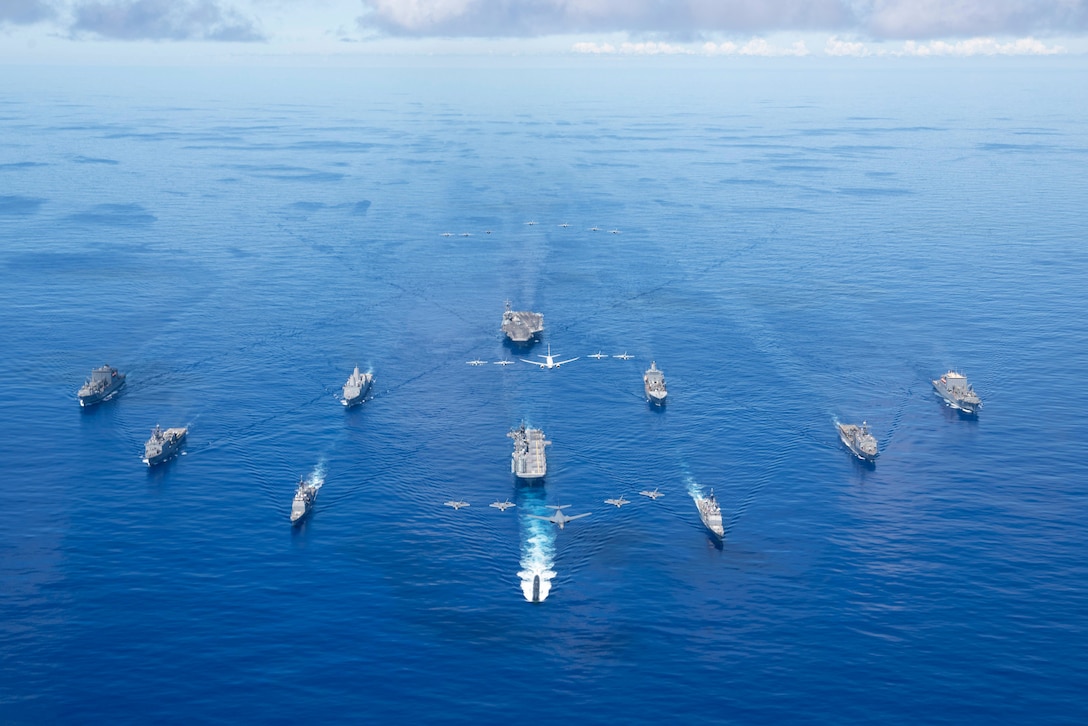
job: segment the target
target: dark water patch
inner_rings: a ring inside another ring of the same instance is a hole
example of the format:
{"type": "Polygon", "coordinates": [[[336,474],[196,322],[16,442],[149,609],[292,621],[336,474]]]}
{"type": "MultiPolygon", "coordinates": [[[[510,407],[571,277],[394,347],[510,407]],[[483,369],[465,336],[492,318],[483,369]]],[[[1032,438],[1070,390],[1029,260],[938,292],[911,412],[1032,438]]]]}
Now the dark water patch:
{"type": "Polygon", "coordinates": [[[49,166],[47,165],[49,164],[41,162],[24,161],[22,162],[12,162],[0,164],[0,171],[16,171],[39,167],[49,166]]]}
{"type": "Polygon", "coordinates": [[[326,208],[325,203],[317,202],[298,201],[291,204],[292,208],[308,212],[315,212],[326,208]]]}
{"type": "Polygon", "coordinates": [[[69,215],[66,219],[71,222],[80,224],[127,227],[145,226],[157,221],[157,217],[149,212],[140,204],[133,203],[129,204],[104,204],[96,205],[85,211],[69,215]]]}
{"type": "Polygon", "coordinates": [[[351,213],[354,216],[366,216],[371,205],[370,200],[363,200],[356,203],[352,206],[351,213]]]}
{"type": "Polygon", "coordinates": [[[102,138],[114,140],[129,139],[143,141],[158,141],[175,140],[185,138],[185,134],[178,132],[143,132],[127,131],[125,132],[116,132],[103,135],[102,138]]]}
{"type": "Polygon", "coordinates": [[[0,216],[21,216],[30,215],[36,213],[45,201],[44,199],[20,196],[4,196],[0,195],[0,216]]]}
{"type": "Polygon", "coordinates": [[[882,171],[868,171],[870,172],[865,172],[865,176],[878,179],[883,178],[888,178],[898,176],[898,172],[882,171]]]}
{"type": "Polygon", "coordinates": [[[777,182],[767,179],[741,178],[720,179],[718,183],[723,184],[739,186],[752,186],[773,187],[780,186],[777,182]]]}
{"type": "Polygon", "coordinates": [[[119,161],[111,159],[81,156],[77,156],[73,158],[73,163],[84,164],[116,165],[119,165],[119,161]]]}
{"type": "Polygon", "coordinates": [[[734,207],[733,211],[741,213],[763,214],[774,213],[817,215],[822,213],[816,210],[798,207],[782,206],[751,206],[749,207],[734,207]]]}
{"type": "Polygon", "coordinates": [[[860,187],[846,187],[837,189],[838,194],[860,197],[891,197],[906,196],[914,194],[911,190],[900,188],[860,187]]]}
{"type": "Polygon", "coordinates": [[[820,173],[836,171],[835,169],[825,166],[797,164],[785,164],[773,167],[774,171],[787,172],[809,172],[820,173]]]}
{"type": "Polygon", "coordinates": [[[226,249],[227,253],[231,256],[238,259],[246,259],[256,257],[256,254],[247,250],[232,246],[226,249]]]}
{"type": "Polygon", "coordinates": [[[379,144],[366,142],[344,141],[326,140],[324,141],[307,141],[288,144],[285,148],[292,150],[313,151],[325,151],[354,153],[367,152],[380,147],[379,144]]]}
{"type": "Polygon", "coordinates": [[[1057,146],[1046,144],[1016,144],[992,142],[978,143],[979,150],[988,151],[1014,153],[1027,153],[1031,154],[1045,152],[1055,152],[1064,150],[1057,146]]]}

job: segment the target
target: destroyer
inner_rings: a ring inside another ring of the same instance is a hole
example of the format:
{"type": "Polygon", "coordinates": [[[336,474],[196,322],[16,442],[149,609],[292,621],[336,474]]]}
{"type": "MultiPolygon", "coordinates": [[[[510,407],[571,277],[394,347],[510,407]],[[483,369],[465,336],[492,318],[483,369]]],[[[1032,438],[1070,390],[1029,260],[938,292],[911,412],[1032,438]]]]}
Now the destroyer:
{"type": "Polygon", "coordinates": [[[872,462],[878,457],[878,444],[864,420],[861,426],[837,423],[836,426],[841,440],[854,455],[865,462],[872,462]]]}
{"type": "Polygon", "coordinates": [[[512,430],[507,435],[514,440],[514,449],[512,454],[511,471],[520,479],[527,480],[540,479],[545,477],[547,466],[544,448],[552,443],[546,440],[542,430],[529,428],[523,423],[520,427],[512,430]]]}
{"type": "Polygon", "coordinates": [[[293,499],[291,513],[290,517],[292,525],[298,525],[312,509],[319,488],[315,483],[306,481],[304,477],[300,479],[296,492],[293,499]]]}
{"type": "Polygon", "coordinates": [[[112,398],[125,383],[125,374],[120,373],[117,369],[108,365],[93,370],[90,377],[83,385],[78,392],[80,406],[85,407],[94,405],[112,398]]]}
{"type": "Polygon", "coordinates": [[[950,371],[937,380],[931,381],[937,393],[941,396],[949,406],[969,414],[977,414],[983,404],[963,374],[950,371]]]}
{"type": "Polygon", "coordinates": [[[373,377],[372,373],[361,373],[357,365],[344,385],[342,391],[343,395],[341,402],[344,406],[349,407],[363,402],[372,385],[373,377]]]}
{"type": "Polygon", "coordinates": [[[712,489],[708,496],[704,497],[700,495],[695,497],[695,501],[702,521],[707,528],[720,540],[724,538],[724,528],[720,508],[712,489]]]}
{"type": "Polygon", "coordinates": [[[532,340],[536,334],[543,330],[543,314],[525,311],[512,311],[510,301],[505,302],[506,309],[503,315],[501,329],[511,342],[518,343],[526,343],[532,340]]]}
{"type": "Polygon", "coordinates": [[[657,405],[664,405],[667,395],[666,383],[662,372],[656,368],[656,362],[652,360],[651,368],[646,371],[644,375],[644,387],[646,395],[651,402],[657,405]]]}
{"type": "Polygon", "coordinates": [[[150,467],[164,462],[174,457],[180,449],[186,438],[189,429],[183,427],[169,428],[164,430],[157,424],[152,430],[151,436],[145,444],[145,453],[142,461],[150,467]]]}

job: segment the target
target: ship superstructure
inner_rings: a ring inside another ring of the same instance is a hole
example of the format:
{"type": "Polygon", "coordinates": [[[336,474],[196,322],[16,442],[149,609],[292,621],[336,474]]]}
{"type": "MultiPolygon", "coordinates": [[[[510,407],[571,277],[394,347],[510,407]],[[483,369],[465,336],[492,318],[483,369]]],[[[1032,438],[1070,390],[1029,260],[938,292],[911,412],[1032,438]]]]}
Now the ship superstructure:
{"type": "Polygon", "coordinates": [[[77,395],[81,407],[91,406],[113,397],[124,384],[126,375],[121,373],[117,369],[107,364],[93,370],[90,377],[79,390],[77,395]]]}
{"type": "Polygon", "coordinates": [[[644,373],[644,387],[646,395],[651,402],[657,405],[662,405],[666,402],[667,390],[664,375],[656,366],[656,362],[652,360],[651,367],[644,373]]]}
{"type": "Polygon", "coordinates": [[[164,462],[174,457],[180,449],[187,435],[188,429],[184,427],[179,427],[164,429],[157,425],[152,430],[151,436],[145,444],[145,453],[142,461],[150,467],[164,462]]]}
{"type": "Polygon", "coordinates": [[[724,537],[724,529],[721,511],[712,489],[706,497],[700,495],[695,497],[695,501],[702,521],[707,528],[720,540],[724,537]]]}
{"type": "Polygon", "coordinates": [[[878,446],[877,441],[870,431],[866,421],[861,426],[837,423],[836,426],[841,440],[853,454],[863,461],[872,462],[878,457],[878,446]]]}
{"type": "Polygon", "coordinates": [[[359,367],[355,366],[353,373],[350,375],[343,387],[341,402],[344,406],[349,407],[363,402],[373,383],[373,375],[368,372],[366,373],[360,372],[359,367]]]}
{"type": "Polygon", "coordinates": [[[526,311],[512,311],[510,302],[506,301],[502,320],[501,329],[510,341],[517,343],[529,343],[543,328],[543,315],[539,313],[526,311]]]}
{"type": "Polygon", "coordinates": [[[958,372],[950,371],[939,379],[931,382],[937,394],[941,396],[949,406],[969,414],[977,414],[982,405],[981,400],[967,380],[966,376],[958,372]]]}
{"type": "Polygon", "coordinates": [[[524,424],[506,434],[514,440],[514,448],[511,461],[511,472],[520,479],[527,480],[541,479],[546,475],[547,465],[545,451],[545,447],[551,445],[550,441],[546,440],[542,430],[529,428],[524,424]]]}

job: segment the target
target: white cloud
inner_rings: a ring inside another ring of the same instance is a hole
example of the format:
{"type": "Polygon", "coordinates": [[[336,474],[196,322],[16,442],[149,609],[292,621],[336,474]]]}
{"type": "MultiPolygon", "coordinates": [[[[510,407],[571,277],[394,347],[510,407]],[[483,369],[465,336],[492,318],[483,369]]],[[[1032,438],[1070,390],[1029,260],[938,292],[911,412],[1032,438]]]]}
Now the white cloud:
{"type": "Polygon", "coordinates": [[[863,43],[840,40],[837,36],[831,36],[827,41],[824,50],[825,55],[842,57],[843,56],[862,57],[872,55],[872,51],[863,43]]]}
{"type": "Polygon", "coordinates": [[[1002,43],[993,38],[974,38],[953,42],[949,42],[937,40],[924,43],[906,41],[900,54],[910,56],[953,56],[1036,55],[1054,55],[1064,53],[1065,49],[1060,46],[1051,46],[1029,37],[1002,43]]]}
{"type": "Polygon", "coordinates": [[[655,42],[622,42],[618,47],[608,43],[578,42],[571,47],[572,52],[582,54],[659,55],[749,56],[773,57],[796,56],[806,56],[811,53],[803,41],[797,41],[787,47],[772,45],[764,38],[754,38],[741,45],[728,41],[720,43],[708,42],[698,45],[655,42]]]}

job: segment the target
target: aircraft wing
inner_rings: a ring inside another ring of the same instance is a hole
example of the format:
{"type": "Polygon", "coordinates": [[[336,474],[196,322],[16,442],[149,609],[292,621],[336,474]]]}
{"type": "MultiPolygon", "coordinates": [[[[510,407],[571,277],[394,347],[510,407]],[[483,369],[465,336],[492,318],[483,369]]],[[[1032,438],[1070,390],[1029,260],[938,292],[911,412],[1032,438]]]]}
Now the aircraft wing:
{"type": "Polygon", "coordinates": [[[566,521],[571,521],[588,516],[592,513],[584,513],[580,514],[566,517],[566,521]]]}
{"type": "Polygon", "coordinates": [[[528,363],[542,367],[546,367],[546,364],[544,363],[522,359],[518,359],[524,362],[528,363]]]}
{"type": "Polygon", "coordinates": [[[576,358],[574,358],[562,361],[557,362],[553,365],[557,366],[571,362],[575,361],[579,359],[577,356],[576,358]]]}
{"type": "Polygon", "coordinates": [[[544,521],[555,523],[554,515],[551,517],[547,517],[539,515],[529,514],[528,517],[544,521]]]}

